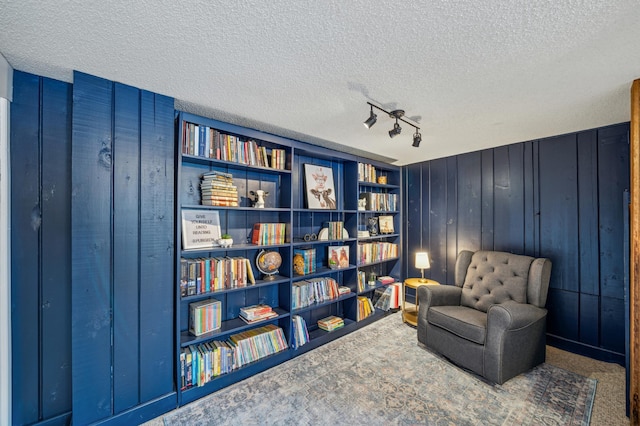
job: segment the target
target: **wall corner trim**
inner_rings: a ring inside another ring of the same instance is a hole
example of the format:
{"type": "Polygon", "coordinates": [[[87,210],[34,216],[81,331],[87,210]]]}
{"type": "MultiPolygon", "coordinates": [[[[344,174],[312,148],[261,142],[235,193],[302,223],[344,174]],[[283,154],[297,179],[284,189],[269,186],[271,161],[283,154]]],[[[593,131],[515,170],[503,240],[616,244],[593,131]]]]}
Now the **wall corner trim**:
{"type": "Polygon", "coordinates": [[[0,52],[0,98],[3,98],[12,101],[13,87],[13,69],[9,63],[0,52]]]}

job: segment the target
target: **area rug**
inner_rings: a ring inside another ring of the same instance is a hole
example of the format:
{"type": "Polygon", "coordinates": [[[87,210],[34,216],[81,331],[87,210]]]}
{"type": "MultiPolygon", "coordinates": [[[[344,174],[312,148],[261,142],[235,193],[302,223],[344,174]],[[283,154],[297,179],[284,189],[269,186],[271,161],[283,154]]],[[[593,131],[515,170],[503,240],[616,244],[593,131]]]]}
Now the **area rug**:
{"type": "Polygon", "coordinates": [[[588,425],[597,381],[550,365],[544,364],[501,385],[491,385],[475,375],[455,366],[417,344],[416,329],[403,324],[399,314],[392,314],[377,322],[264,372],[237,383],[165,415],[163,419],[165,425],[415,425],[588,425]]]}

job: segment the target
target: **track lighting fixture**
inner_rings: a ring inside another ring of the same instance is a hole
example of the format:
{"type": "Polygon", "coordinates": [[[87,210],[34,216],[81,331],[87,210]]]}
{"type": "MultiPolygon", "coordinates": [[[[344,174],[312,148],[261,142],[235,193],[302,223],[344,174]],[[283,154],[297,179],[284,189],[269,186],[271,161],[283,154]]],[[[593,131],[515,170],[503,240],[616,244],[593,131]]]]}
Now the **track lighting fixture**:
{"type": "Polygon", "coordinates": [[[419,147],[419,146],[421,142],[421,135],[416,128],[416,132],[413,136],[413,142],[412,146],[415,147],[419,147]]]}
{"type": "Polygon", "coordinates": [[[405,114],[405,110],[399,110],[387,111],[369,102],[366,103],[370,105],[371,109],[369,118],[364,123],[365,128],[370,128],[377,122],[377,115],[373,111],[373,107],[389,115],[390,118],[395,118],[395,122],[393,128],[388,132],[390,139],[400,134],[402,129],[398,121],[401,121],[415,128],[415,133],[413,136],[413,147],[419,147],[421,140],[421,135],[419,132],[420,128],[416,125],[402,118],[405,114]]]}
{"type": "Polygon", "coordinates": [[[373,106],[371,106],[371,109],[369,118],[364,122],[364,126],[368,129],[372,127],[376,122],[377,120],[377,116],[373,111],[373,106]]]}

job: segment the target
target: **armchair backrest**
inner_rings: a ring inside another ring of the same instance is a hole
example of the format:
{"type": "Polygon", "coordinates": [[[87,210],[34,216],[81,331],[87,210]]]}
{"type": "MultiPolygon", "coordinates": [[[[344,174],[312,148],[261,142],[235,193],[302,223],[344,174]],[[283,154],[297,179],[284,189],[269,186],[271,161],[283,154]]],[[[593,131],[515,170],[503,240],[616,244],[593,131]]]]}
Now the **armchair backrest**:
{"type": "Polygon", "coordinates": [[[551,263],[547,258],[536,259],[532,257],[503,252],[491,251],[478,251],[474,253],[469,251],[461,251],[456,261],[455,280],[456,285],[462,287],[461,305],[471,307],[481,311],[486,312],[491,305],[513,300],[520,303],[530,303],[540,307],[544,307],[546,300],[550,275],[551,263]]]}

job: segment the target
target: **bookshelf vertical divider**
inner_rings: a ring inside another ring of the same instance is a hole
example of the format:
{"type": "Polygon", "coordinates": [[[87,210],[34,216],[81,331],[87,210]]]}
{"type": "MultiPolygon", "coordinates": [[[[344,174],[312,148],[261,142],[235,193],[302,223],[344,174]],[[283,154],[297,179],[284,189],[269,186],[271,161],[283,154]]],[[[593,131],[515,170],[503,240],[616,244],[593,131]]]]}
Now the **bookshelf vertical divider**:
{"type": "Polygon", "coordinates": [[[180,406],[315,348],[384,316],[386,312],[372,308],[368,315],[363,315],[363,301],[373,297],[377,285],[361,287],[359,280],[363,274],[393,275],[400,281],[400,169],[395,166],[373,162],[352,155],[179,111],[176,121],[176,242],[175,276],[176,382],[180,406]],[[363,236],[370,218],[387,215],[385,220],[395,228],[393,233],[363,236]],[[397,245],[394,254],[374,261],[363,256],[363,246],[378,250],[380,243],[397,245]],[[388,180],[383,184],[363,182],[363,165],[379,170],[388,180]],[[359,208],[359,199],[364,196],[382,200],[383,207],[370,205],[366,210],[359,208]],[[260,350],[246,352],[244,339],[251,339],[260,350]],[[224,235],[232,240],[231,246],[219,239],[224,235]],[[396,197],[391,207],[385,197],[396,197]]]}

